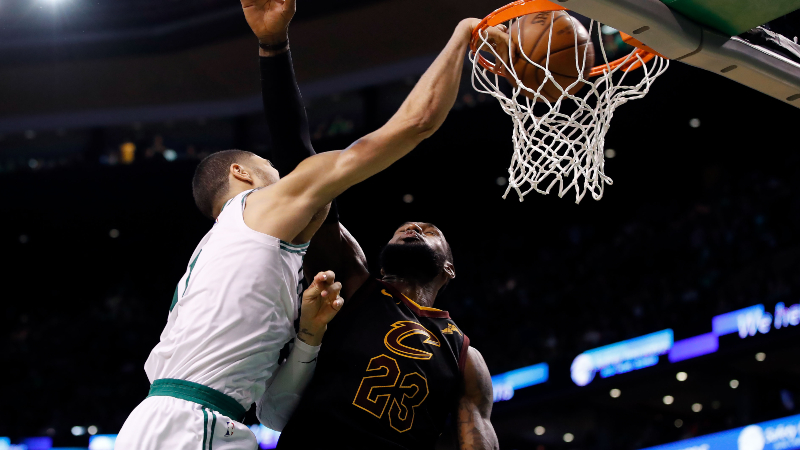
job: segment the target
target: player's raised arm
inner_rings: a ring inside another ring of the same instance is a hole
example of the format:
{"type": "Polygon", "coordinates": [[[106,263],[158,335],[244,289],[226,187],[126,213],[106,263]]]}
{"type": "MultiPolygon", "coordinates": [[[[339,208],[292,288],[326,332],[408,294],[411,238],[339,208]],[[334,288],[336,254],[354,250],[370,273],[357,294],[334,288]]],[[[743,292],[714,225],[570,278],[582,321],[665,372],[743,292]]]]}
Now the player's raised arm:
{"type": "MultiPolygon", "coordinates": [[[[466,19],[460,22],[445,48],[421,78],[395,115],[381,128],[357,141],[345,150],[322,153],[306,159],[291,173],[270,188],[253,195],[253,206],[248,225],[259,231],[281,238],[287,237],[291,240],[306,227],[315,212],[349,187],[383,170],[416,147],[421,141],[430,136],[442,125],[457,96],[465,53],[475,26],[479,23],[479,19],[466,19]],[[262,215],[263,221],[251,215],[262,215]]],[[[507,45],[508,36],[497,28],[489,28],[490,38],[500,45],[507,45]]]]}
{"type": "MultiPolygon", "coordinates": [[[[296,81],[289,42],[288,27],[295,10],[295,0],[276,1],[258,0],[246,0],[242,2],[246,20],[259,41],[261,86],[265,117],[271,141],[269,159],[281,175],[289,173],[303,160],[316,154],[311,143],[308,121],[301,94],[296,81]]],[[[344,283],[342,296],[347,299],[360,287],[369,275],[365,256],[358,243],[340,223],[336,201],[333,200],[326,218],[315,234],[310,249],[303,262],[306,276],[331,268],[344,283]]],[[[302,234],[298,240],[303,241],[302,234]]]]}
{"type": "Polygon", "coordinates": [[[459,446],[460,450],[470,450],[499,449],[499,444],[494,429],[490,421],[491,411],[493,403],[493,395],[491,377],[482,355],[474,347],[469,347],[464,369],[462,395],[458,405],[457,421],[459,446]]]}

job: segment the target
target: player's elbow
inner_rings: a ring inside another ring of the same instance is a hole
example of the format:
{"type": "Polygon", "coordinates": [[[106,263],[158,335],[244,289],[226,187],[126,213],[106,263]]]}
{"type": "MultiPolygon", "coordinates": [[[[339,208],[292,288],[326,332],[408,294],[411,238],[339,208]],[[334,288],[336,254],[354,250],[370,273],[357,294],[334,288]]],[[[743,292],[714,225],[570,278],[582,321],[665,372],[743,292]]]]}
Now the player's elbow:
{"type": "Polygon", "coordinates": [[[404,118],[403,122],[408,132],[416,137],[420,140],[426,139],[432,136],[442,124],[443,119],[438,111],[431,102],[422,107],[412,108],[402,111],[404,118]]]}

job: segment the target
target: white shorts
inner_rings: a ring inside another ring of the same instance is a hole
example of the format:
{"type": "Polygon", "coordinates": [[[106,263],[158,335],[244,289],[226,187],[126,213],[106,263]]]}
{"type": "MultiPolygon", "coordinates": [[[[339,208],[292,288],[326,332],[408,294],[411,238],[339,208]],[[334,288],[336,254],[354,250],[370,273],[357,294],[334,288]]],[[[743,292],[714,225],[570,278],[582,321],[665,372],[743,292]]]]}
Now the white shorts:
{"type": "Polygon", "coordinates": [[[126,420],[116,440],[115,450],[257,450],[258,442],[250,429],[241,423],[222,414],[189,401],[167,396],[155,396],[147,398],[136,407],[126,420]]]}

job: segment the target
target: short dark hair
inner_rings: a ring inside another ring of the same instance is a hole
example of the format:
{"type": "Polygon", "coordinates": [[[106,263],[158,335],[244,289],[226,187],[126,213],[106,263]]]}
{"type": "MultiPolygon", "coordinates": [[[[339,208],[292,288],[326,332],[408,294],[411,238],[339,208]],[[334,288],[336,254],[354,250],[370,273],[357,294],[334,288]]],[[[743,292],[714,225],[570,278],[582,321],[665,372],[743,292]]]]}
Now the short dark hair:
{"type": "Polygon", "coordinates": [[[213,212],[214,204],[229,188],[228,176],[230,164],[243,163],[246,159],[256,155],[251,152],[233,149],[213,153],[199,163],[195,171],[192,182],[193,197],[198,208],[207,217],[214,219],[213,212]]]}

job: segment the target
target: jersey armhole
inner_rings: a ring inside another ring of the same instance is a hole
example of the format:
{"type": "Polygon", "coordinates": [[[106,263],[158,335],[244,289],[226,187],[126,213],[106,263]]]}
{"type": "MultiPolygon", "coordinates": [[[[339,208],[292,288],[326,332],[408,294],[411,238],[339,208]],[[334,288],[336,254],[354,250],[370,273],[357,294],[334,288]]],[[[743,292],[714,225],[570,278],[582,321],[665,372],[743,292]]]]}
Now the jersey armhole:
{"type": "Polygon", "coordinates": [[[459,355],[458,362],[459,371],[463,376],[466,360],[467,355],[470,343],[470,341],[467,335],[465,335],[462,343],[461,350],[459,355]]]}

